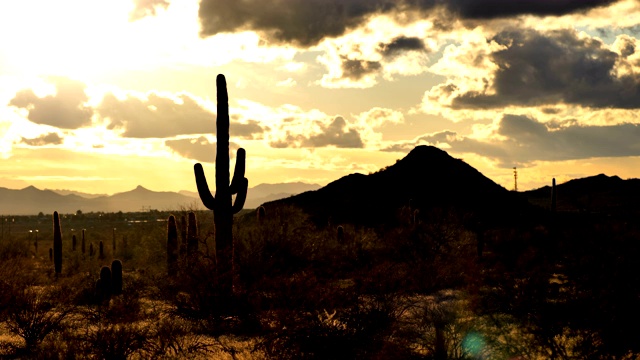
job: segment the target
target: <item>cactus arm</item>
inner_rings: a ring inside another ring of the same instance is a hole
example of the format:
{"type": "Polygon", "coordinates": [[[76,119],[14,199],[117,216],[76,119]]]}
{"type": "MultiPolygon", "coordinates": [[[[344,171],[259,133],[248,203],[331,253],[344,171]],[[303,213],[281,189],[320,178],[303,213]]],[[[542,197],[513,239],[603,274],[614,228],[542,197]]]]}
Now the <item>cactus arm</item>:
{"type": "Polygon", "coordinates": [[[245,178],[244,176],[245,174],[246,152],[243,148],[237,150],[236,161],[233,178],[229,188],[232,195],[237,194],[245,178]]]}
{"type": "Polygon", "coordinates": [[[246,178],[242,178],[240,188],[235,199],[234,203],[232,207],[232,213],[235,214],[239,212],[243,207],[246,200],[248,185],[248,181],[246,178]]]}
{"type": "Polygon", "coordinates": [[[199,163],[194,164],[194,170],[196,181],[197,189],[201,200],[206,207],[211,210],[214,210],[215,206],[215,198],[211,193],[209,189],[202,165],[199,163]]]}

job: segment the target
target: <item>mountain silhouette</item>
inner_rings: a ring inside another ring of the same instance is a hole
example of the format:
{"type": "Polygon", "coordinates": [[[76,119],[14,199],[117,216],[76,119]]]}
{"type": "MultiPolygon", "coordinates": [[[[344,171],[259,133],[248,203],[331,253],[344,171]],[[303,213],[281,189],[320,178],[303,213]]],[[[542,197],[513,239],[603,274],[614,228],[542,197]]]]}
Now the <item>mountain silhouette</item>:
{"type": "Polygon", "coordinates": [[[531,208],[525,200],[497,184],[463,161],[452,157],[444,151],[432,146],[417,146],[403,159],[373,174],[351,174],[339,179],[316,191],[310,191],[288,198],[266,203],[265,207],[281,205],[296,205],[309,213],[316,222],[321,223],[331,219],[337,222],[351,222],[369,225],[393,222],[401,208],[409,206],[423,210],[434,208],[454,209],[463,215],[471,213],[475,218],[508,220],[531,208]]]}
{"type": "MultiPolygon", "coordinates": [[[[10,215],[34,215],[40,212],[49,213],[56,211],[63,213],[74,213],[78,210],[85,212],[137,212],[143,209],[174,210],[182,208],[203,208],[197,193],[189,191],[171,192],[157,192],[138,186],[132,190],[111,195],[97,194],[90,194],[69,190],[40,190],[33,186],[29,186],[19,190],[0,188],[0,214],[10,215]]],[[[270,184],[261,184],[249,189],[245,209],[256,207],[265,202],[290,196],[307,190],[320,188],[318,184],[292,183],[270,184]]]]}
{"type": "MultiPolygon", "coordinates": [[[[571,180],[556,186],[558,196],[557,211],[584,211],[620,215],[624,214],[628,215],[640,212],[640,179],[632,179],[624,180],[617,176],[608,176],[604,174],[571,180]]],[[[523,193],[532,203],[547,209],[550,205],[551,186],[546,186],[538,189],[527,191],[523,193]]]]}

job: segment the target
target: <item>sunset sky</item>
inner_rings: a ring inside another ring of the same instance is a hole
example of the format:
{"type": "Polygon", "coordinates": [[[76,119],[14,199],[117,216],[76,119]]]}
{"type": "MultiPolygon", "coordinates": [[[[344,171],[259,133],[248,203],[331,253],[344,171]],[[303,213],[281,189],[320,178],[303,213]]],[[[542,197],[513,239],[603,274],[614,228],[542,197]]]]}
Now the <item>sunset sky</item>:
{"type": "Polygon", "coordinates": [[[142,186],[158,191],[196,190],[192,164],[202,162],[213,184],[215,149],[215,76],[224,73],[229,84],[232,154],[239,147],[246,148],[248,185],[300,181],[323,185],[352,172],[370,173],[395,162],[418,144],[434,145],[467,162],[507,189],[513,189],[513,167],[517,166],[519,190],[538,188],[556,178],[560,181],[602,173],[628,178],[640,177],[640,0],[611,0],[200,0],[24,0],[0,2],[0,187],[66,189],[95,193],[116,193],[142,186]]]}

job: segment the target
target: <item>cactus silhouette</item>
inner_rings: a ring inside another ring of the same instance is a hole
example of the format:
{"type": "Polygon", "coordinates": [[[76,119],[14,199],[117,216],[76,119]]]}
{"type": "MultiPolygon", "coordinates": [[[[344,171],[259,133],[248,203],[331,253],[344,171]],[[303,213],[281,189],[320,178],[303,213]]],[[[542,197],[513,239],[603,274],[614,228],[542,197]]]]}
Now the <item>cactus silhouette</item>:
{"type": "Polygon", "coordinates": [[[168,219],[167,232],[167,267],[169,276],[176,276],[178,269],[178,254],[179,250],[178,237],[178,232],[176,222],[174,215],[170,215],[168,219]]]}
{"type": "Polygon", "coordinates": [[[187,234],[187,247],[186,249],[188,265],[193,265],[193,263],[196,259],[198,251],[198,228],[197,219],[195,213],[189,211],[188,215],[187,234]]]}
{"type": "Polygon", "coordinates": [[[556,212],[557,202],[557,197],[556,180],[554,177],[552,180],[551,199],[551,210],[552,212],[556,212]]]}
{"type": "Polygon", "coordinates": [[[81,251],[84,256],[85,253],[85,249],[86,251],[85,244],[85,229],[82,229],[82,234],[81,247],[81,251]]]}
{"type": "Polygon", "coordinates": [[[115,255],[116,247],[116,228],[113,228],[112,245],[112,250],[114,255],[115,255]]]}
{"type": "Polygon", "coordinates": [[[75,234],[73,234],[72,237],[72,251],[76,252],[77,239],[75,234]]]}
{"type": "Polygon", "coordinates": [[[104,259],[104,248],[102,239],[99,243],[99,259],[104,259]]]}
{"type": "Polygon", "coordinates": [[[113,295],[118,295],[122,294],[122,290],[123,284],[122,273],[123,267],[121,261],[116,259],[117,260],[113,260],[111,267],[111,284],[112,286],[111,291],[113,295]]]}
{"type": "Polygon", "coordinates": [[[342,225],[339,225],[337,228],[337,239],[338,243],[343,243],[344,241],[344,229],[342,225]]]}
{"type": "Polygon", "coordinates": [[[112,274],[111,269],[107,266],[102,266],[100,273],[100,277],[96,283],[96,288],[97,296],[100,301],[105,301],[110,299],[112,291],[112,274]]]}
{"type": "Polygon", "coordinates": [[[232,290],[233,248],[233,235],[232,231],[233,215],[243,208],[247,193],[248,181],[244,176],[245,170],[245,160],[246,154],[243,148],[238,149],[233,179],[229,182],[230,177],[229,164],[230,160],[229,153],[229,110],[226,80],[223,74],[219,74],[216,79],[217,97],[216,138],[217,136],[215,168],[216,192],[215,198],[210,192],[202,165],[198,163],[194,165],[194,170],[198,192],[201,200],[206,207],[214,212],[217,274],[225,278],[220,279],[223,294],[231,295],[232,290]],[[237,195],[232,205],[232,198],[233,194],[237,195]]]}
{"type": "Polygon", "coordinates": [[[184,262],[186,258],[187,246],[187,223],[185,215],[181,215],[180,220],[180,236],[179,255],[181,263],[185,263],[184,262]]]}
{"type": "Polygon", "coordinates": [[[56,274],[60,274],[62,267],[62,233],[61,229],[59,216],[57,211],[54,211],[53,216],[54,237],[53,246],[53,251],[54,269],[56,274]]]}

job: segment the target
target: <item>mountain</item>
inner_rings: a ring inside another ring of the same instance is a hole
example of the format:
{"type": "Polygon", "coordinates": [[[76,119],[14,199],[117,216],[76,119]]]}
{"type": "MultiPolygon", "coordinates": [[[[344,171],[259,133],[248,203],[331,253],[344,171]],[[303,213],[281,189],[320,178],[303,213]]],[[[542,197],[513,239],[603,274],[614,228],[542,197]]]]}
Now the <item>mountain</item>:
{"type": "MultiPolygon", "coordinates": [[[[119,212],[136,212],[145,209],[170,210],[184,208],[203,208],[197,192],[185,191],[177,192],[160,192],[152,191],[140,186],[130,191],[109,195],[89,194],[68,190],[41,190],[29,185],[29,187],[19,190],[0,188],[0,214],[27,215],[57,211],[61,213],[74,213],[78,210],[85,212],[119,212]]],[[[319,185],[298,183],[268,184],[261,184],[248,190],[248,197],[245,204],[246,209],[255,208],[265,202],[287,197],[300,192],[319,188],[319,185]]]]}
{"type": "Polygon", "coordinates": [[[432,146],[417,146],[405,157],[394,164],[370,175],[351,174],[337,180],[318,190],[305,192],[298,195],[264,204],[268,211],[269,206],[292,205],[300,207],[312,216],[317,223],[325,222],[330,218],[336,222],[350,222],[370,225],[393,222],[397,217],[398,210],[411,202],[412,206],[425,210],[431,208],[455,209],[463,215],[471,213],[478,219],[490,220],[495,219],[508,220],[532,209],[530,205],[517,194],[511,192],[494,182],[463,161],[450,156],[444,151],[432,146]]]}
{"type": "MultiPolygon", "coordinates": [[[[608,176],[604,174],[572,180],[556,185],[557,193],[557,211],[578,211],[595,212],[611,214],[627,214],[640,212],[640,179],[632,179],[624,180],[616,176],[608,176]]],[[[532,203],[545,208],[550,208],[551,186],[546,186],[541,188],[524,192],[524,196],[532,203]]]]}
{"type": "Polygon", "coordinates": [[[80,197],[90,199],[99,197],[103,196],[107,196],[107,194],[93,194],[76,191],[72,190],[60,189],[46,189],[44,190],[49,190],[61,195],[76,195],[80,197]]]}
{"type": "Polygon", "coordinates": [[[142,207],[161,210],[177,209],[181,207],[202,207],[193,198],[170,192],[154,192],[139,186],[134,190],[108,196],[104,195],[93,198],[85,198],[72,193],[65,196],[50,190],[41,190],[29,185],[29,187],[19,190],[0,188],[0,214],[25,215],[32,215],[40,212],[49,213],[56,211],[63,213],[74,213],[78,210],[85,212],[115,212],[119,211],[128,212],[142,211],[142,207]]]}

